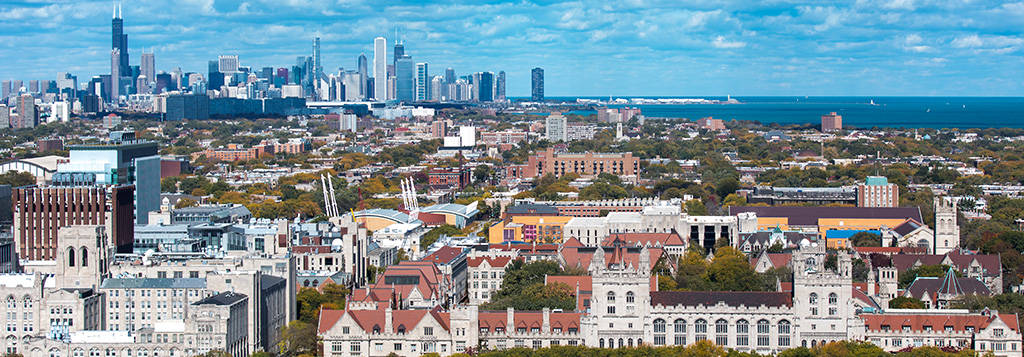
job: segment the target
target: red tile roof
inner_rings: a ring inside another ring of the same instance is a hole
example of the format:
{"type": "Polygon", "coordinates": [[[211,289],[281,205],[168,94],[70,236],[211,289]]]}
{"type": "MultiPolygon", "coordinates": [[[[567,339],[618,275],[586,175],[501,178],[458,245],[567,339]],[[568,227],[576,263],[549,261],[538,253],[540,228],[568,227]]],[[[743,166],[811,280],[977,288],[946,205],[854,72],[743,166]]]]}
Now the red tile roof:
{"type": "Polygon", "coordinates": [[[471,258],[467,259],[467,265],[473,267],[479,267],[482,263],[486,261],[490,267],[505,267],[512,261],[512,257],[480,257],[476,258],[471,258]]]}
{"type": "Polygon", "coordinates": [[[321,309],[318,324],[318,329],[319,333],[323,333],[330,329],[344,314],[346,310],[333,310],[321,309]]]}
{"type": "MultiPolygon", "coordinates": [[[[889,314],[860,314],[868,331],[880,331],[886,324],[890,330],[899,331],[906,325],[913,331],[923,331],[927,325],[935,331],[942,331],[947,326],[951,326],[954,331],[959,332],[965,331],[967,326],[974,327],[976,331],[987,327],[997,316],[987,315],[979,314],[966,315],[937,315],[889,314]]],[[[1012,329],[1018,332],[1017,320],[1016,316],[1012,314],[1000,314],[999,318],[1012,329]]]]}
{"type": "Polygon", "coordinates": [[[444,265],[449,264],[456,258],[462,254],[465,248],[448,246],[444,246],[427,256],[421,259],[425,261],[430,261],[440,265],[444,265]]]}
{"type": "MultiPolygon", "coordinates": [[[[495,331],[495,328],[502,328],[508,331],[514,331],[518,328],[525,328],[528,332],[534,328],[540,329],[543,333],[552,331],[543,331],[543,313],[535,311],[515,311],[513,314],[513,326],[507,326],[508,316],[508,312],[486,311],[481,311],[479,314],[479,325],[482,330],[495,331]]],[[[579,329],[581,313],[577,312],[551,312],[549,315],[549,325],[551,330],[560,328],[565,331],[571,328],[579,329]]]]}
{"type": "Polygon", "coordinates": [[[668,233],[625,233],[613,234],[606,238],[602,245],[607,246],[611,246],[615,240],[621,240],[629,246],[643,245],[660,247],[671,246],[685,246],[684,242],[676,232],[668,233]]]}

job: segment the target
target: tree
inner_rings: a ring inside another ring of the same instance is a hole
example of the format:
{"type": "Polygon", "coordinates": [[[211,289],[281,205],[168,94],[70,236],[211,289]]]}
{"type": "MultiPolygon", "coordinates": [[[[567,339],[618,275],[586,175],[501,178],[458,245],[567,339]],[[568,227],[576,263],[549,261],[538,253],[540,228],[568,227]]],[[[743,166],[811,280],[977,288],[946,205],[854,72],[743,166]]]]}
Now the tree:
{"type": "Polygon", "coordinates": [[[9,171],[3,174],[0,174],[0,185],[9,185],[13,187],[27,186],[32,185],[36,183],[35,177],[31,173],[19,171],[9,171]]]}
{"type": "Polygon", "coordinates": [[[691,244],[691,248],[679,261],[676,278],[676,285],[680,290],[697,291],[707,290],[709,283],[704,279],[709,266],[695,244],[691,244]]]}
{"type": "Polygon", "coordinates": [[[744,206],[747,204],[747,199],[734,193],[726,196],[723,200],[722,205],[723,207],[744,206]]]}
{"type": "Polygon", "coordinates": [[[925,307],[924,303],[921,300],[910,297],[900,296],[889,301],[889,308],[898,309],[924,309],[925,307]]]}
{"type": "Polygon", "coordinates": [[[731,246],[725,246],[716,250],[714,258],[708,267],[707,272],[707,279],[712,286],[712,290],[727,291],[761,291],[765,290],[764,282],[760,279],[751,279],[759,275],[753,270],[749,262],[743,254],[731,246]]]}
{"type": "Polygon", "coordinates": [[[296,297],[298,308],[298,320],[311,323],[317,320],[320,306],[324,303],[325,300],[322,294],[315,289],[306,287],[300,290],[296,297]]]}
{"type": "Polygon", "coordinates": [[[701,201],[697,199],[686,201],[685,205],[685,209],[687,214],[695,216],[707,215],[707,209],[701,201]]]}
{"type": "Polygon", "coordinates": [[[867,265],[863,259],[854,259],[852,266],[852,278],[854,282],[866,282],[869,274],[869,269],[867,265]]]}
{"type": "Polygon", "coordinates": [[[877,234],[866,232],[859,232],[851,236],[849,240],[854,247],[881,247],[881,237],[877,234]]]}
{"type": "Polygon", "coordinates": [[[739,187],[739,183],[736,178],[732,177],[727,177],[717,182],[716,188],[716,192],[718,196],[723,198],[736,192],[739,187]]]}
{"type": "Polygon", "coordinates": [[[299,320],[290,321],[286,326],[282,328],[281,338],[278,347],[280,355],[292,356],[309,355],[316,355],[318,343],[316,324],[299,320]]]}
{"type": "Polygon", "coordinates": [[[187,207],[191,207],[198,206],[198,202],[195,200],[187,198],[181,198],[175,203],[174,208],[178,209],[187,207]]]}

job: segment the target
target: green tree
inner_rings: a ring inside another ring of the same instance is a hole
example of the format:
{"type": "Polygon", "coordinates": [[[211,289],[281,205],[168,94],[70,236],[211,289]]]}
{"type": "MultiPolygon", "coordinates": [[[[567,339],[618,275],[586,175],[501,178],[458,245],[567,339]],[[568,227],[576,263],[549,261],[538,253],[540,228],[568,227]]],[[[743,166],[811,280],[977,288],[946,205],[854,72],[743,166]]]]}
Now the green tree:
{"type": "Polygon", "coordinates": [[[425,250],[439,239],[441,235],[452,236],[458,236],[464,234],[461,230],[455,226],[446,224],[442,226],[434,228],[423,235],[420,239],[420,246],[421,250],[425,250]]]}
{"type": "Polygon", "coordinates": [[[910,297],[900,296],[889,301],[889,308],[900,309],[924,309],[925,307],[924,303],[921,300],[910,297]]]}
{"type": "Polygon", "coordinates": [[[174,208],[181,208],[198,206],[198,202],[195,200],[187,198],[181,198],[175,203],[174,208]]]}
{"type": "Polygon", "coordinates": [[[851,244],[855,247],[881,247],[881,236],[873,233],[865,232],[859,232],[850,237],[851,244]]]}
{"type": "Polygon", "coordinates": [[[9,185],[13,187],[27,186],[32,185],[36,183],[36,179],[31,173],[19,171],[9,171],[3,174],[0,174],[0,185],[9,185]]]}
{"type": "Polygon", "coordinates": [[[290,322],[282,329],[281,338],[278,347],[278,354],[286,356],[301,356],[305,355],[314,356],[317,354],[318,340],[316,322],[308,322],[300,320],[295,320],[290,322]]]}
{"type": "Polygon", "coordinates": [[[685,210],[687,214],[697,216],[706,215],[708,214],[707,209],[701,201],[697,199],[693,199],[685,203],[685,210]]]}

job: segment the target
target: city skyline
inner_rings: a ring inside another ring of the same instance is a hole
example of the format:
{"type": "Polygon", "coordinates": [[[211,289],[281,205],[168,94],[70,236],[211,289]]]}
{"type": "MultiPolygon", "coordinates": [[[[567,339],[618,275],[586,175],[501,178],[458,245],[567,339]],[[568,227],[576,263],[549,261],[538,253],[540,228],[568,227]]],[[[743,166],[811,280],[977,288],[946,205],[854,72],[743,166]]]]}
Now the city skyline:
{"type": "MultiPolygon", "coordinates": [[[[176,7],[172,16],[160,2],[140,1],[123,4],[124,33],[129,34],[128,52],[139,54],[143,49],[155,51],[157,72],[175,68],[202,73],[208,60],[235,53],[243,65],[280,67],[290,65],[296,56],[311,56],[310,42],[320,34],[324,72],[355,68],[359,54],[372,55],[374,37],[385,36],[392,45],[395,29],[416,62],[424,62],[437,69],[452,67],[461,75],[500,69],[507,71],[508,96],[529,97],[532,67],[546,69],[546,96],[667,95],[1024,95],[1021,69],[1007,64],[1019,61],[1024,40],[1017,29],[1024,20],[1024,5],[994,3],[929,3],[910,1],[858,1],[849,5],[715,3],[707,5],[629,1],[620,4],[586,3],[499,3],[486,5],[404,4],[380,7],[354,2],[333,4],[288,2],[275,9],[263,2],[224,3],[196,0],[176,7]],[[225,42],[226,32],[239,41],[225,42]]],[[[0,6],[7,46],[0,49],[10,61],[0,72],[0,79],[53,79],[58,72],[70,72],[82,79],[109,72],[111,1],[65,3],[18,3],[0,6]],[[42,26],[24,26],[24,23],[43,21],[42,26]]],[[[140,56],[133,55],[129,64],[137,66],[140,56]]]]}

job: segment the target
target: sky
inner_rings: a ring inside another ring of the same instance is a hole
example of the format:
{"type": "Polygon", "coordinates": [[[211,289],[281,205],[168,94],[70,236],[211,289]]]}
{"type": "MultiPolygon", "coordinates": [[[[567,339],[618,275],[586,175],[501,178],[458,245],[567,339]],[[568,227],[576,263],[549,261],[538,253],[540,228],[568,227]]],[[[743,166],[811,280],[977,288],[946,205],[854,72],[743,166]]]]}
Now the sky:
{"type": "MultiPolygon", "coordinates": [[[[222,54],[239,54],[241,64],[258,68],[292,66],[297,56],[310,56],[313,36],[320,35],[325,72],[336,72],[339,67],[355,69],[357,56],[364,52],[372,62],[372,38],[385,35],[391,47],[397,31],[414,62],[427,62],[433,75],[452,67],[458,76],[479,71],[506,71],[508,96],[529,96],[531,67],[544,67],[546,96],[870,95],[1024,96],[1024,34],[1024,2],[969,0],[852,0],[848,1],[748,0],[475,1],[285,0],[125,0],[122,6],[132,65],[138,65],[141,50],[155,51],[157,70],[206,71],[206,62],[222,54]]],[[[112,1],[81,1],[3,0],[0,11],[0,79],[54,79],[59,72],[71,72],[84,82],[94,75],[109,73],[112,1]]]]}

